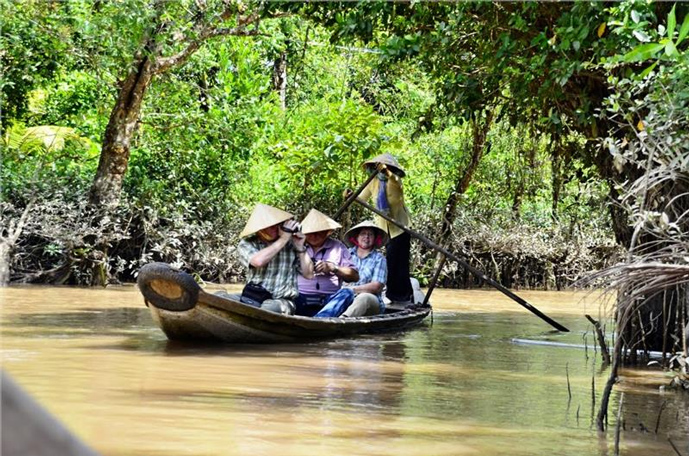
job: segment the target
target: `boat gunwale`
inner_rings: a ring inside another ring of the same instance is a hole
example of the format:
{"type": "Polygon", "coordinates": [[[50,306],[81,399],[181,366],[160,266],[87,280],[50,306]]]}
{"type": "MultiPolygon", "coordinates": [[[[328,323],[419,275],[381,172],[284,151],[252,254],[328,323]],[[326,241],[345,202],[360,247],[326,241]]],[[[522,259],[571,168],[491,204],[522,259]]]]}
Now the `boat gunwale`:
{"type": "Polygon", "coordinates": [[[347,318],[340,317],[318,318],[277,313],[246,304],[238,300],[236,296],[212,294],[203,290],[192,276],[165,263],[156,263],[140,272],[137,282],[155,321],[170,339],[192,338],[215,339],[239,343],[255,343],[251,339],[255,336],[256,342],[301,341],[333,338],[372,333],[403,331],[419,325],[432,311],[431,305],[413,305],[408,308],[378,315],[347,318]]]}
{"type": "Polygon", "coordinates": [[[418,317],[425,318],[430,312],[432,308],[428,306],[418,306],[392,313],[367,316],[343,318],[339,317],[317,318],[305,316],[280,314],[245,304],[230,298],[211,294],[201,290],[196,305],[204,305],[220,310],[239,314],[243,316],[273,323],[286,324],[306,323],[310,327],[326,327],[330,326],[374,324],[380,322],[391,322],[397,320],[404,321],[418,317]]]}

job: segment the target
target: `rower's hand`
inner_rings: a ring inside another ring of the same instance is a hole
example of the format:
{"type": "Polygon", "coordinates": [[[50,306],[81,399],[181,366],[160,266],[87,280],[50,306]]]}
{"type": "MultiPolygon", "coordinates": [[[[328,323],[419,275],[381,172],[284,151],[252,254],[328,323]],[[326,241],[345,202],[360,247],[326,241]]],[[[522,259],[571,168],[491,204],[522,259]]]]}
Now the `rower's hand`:
{"type": "Polygon", "coordinates": [[[350,189],[348,188],[344,190],[343,195],[343,199],[347,199],[348,198],[352,195],[353,191],[350,189]]]}

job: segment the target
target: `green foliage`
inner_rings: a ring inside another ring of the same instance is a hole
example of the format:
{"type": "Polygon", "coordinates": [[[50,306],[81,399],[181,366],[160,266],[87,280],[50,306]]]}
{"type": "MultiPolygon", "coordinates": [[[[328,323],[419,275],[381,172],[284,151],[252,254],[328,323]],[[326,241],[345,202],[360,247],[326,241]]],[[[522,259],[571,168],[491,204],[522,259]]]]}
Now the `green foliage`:
{"type": "Polygon", "coordinates": [[[86,71],[76,70],[58,77],[57,81],[34,91],[30,95],[28,108],[27,123],[38,124],[59,124],[78,129],[84,135],[98,142],[104,129],[108,111],[114,101],[111,97],[103,95],[102,82],[86,71]]]}
{"type": "MultiPolygon", "coordinates": [[[[3,155],[3,195],[16,215],[32,194],[43,198],[44,220],[64,218],[67,229],[48,233],[35,224],[26,238],[41,239],[41,260],[23,262],[27,269],[53,266],[72,257],[77,281],[89,281],[88,261],[98,261],[97,245],[109,245],[108,268],[128,279],[143,261],[162,260],[201,271],[204,277],[226,280],[240,277],[232,246],[251,207],[258,202],[273,204],[303,216],[312,206],[330,214],[341,205],[343,189],[358,187],[365,177],[359,165],[369,157],[386,151],[397,155],[408,172],[404,190],[417,227],[432,235],[445,204],[470,157],[474,139],[467,119],[477,119],[493,108],[499,120],[488,135],[491,148],[459,206],[458,240],[495,229],[511,242],[528,244],[539,229],[574,243],[577,229],[603,237],[602,185],[586,161],[569,155],[563,158],[559,221],[552,219],[553,168],[551,162],[553,146],[567,138],[581,146],[583,137],[567,130],[574,125],[589,125],[595,105],[580,86],[596,57],[615,47],[597,34],[606,14],[601,5],[481,4],[425,3],[266,4],[259,37],[227,37],[203,44],[186,65],[155,77],[146,97],[133,140],[124,186],[123,204],[115,218],[94,228],[80,205],[97,164],[98,148],[121,80],[151,26],[161,26],[166,55],[176,52],[174,33],[187,33],[196,2],[125,2],[57,2],[51,15],[31,6],[21,17],[31,14],[55,25],[34,31],[44,35],[21,51],[27,67],[40,68],[39,57],[26,51],[34,46],[48,46],[60,65],[24,83],[19,108],[8,114],[13,139],[45,127],[65,138],[64,147],[53,150],[38,143],[12,144],[10,153],[3,155]],[[285,111],[271,82],[275,60],[286,52],[288,81],[285,111]],[[269,17],[277,9],[298,11],[304,16],[269,17]],[[50,204],[51,195],[75,212],[69,215],[50,204]],[[528,234],[520,237],[513,232],[521,225],[528,234]],[[330,38],[354,40],[330,44],[330,38]],[[39,169],[40,179],[30,179],[39,169]]],[[[415,266],[420,271],[429,266],[419,250],[415,266]]],[[[371,215],[352,209],[352,222],[371,215]]],[[[12,23],[10,29],[30,33],[22,25],[12,23]]],[[[216,13],[224,2],[208,2],[216,13]]]]}
{"type": "Polygon", "coordinates": [[[638,29],[634,30],[634,36],[643,43],[637,46],[622,56],[618,56],[610,61],[614,63],[621,62],[631,63],[634,62],[641,62],[652,59],[657,59],[657,61],[640,73],[639,77],[646,77],[661,61],[668,60],[676,60],[680,55],[679,49],[689,33],[689,14],[686,15],[675,40],[676,23],[675,4],[667,17],[667,30],[663,25],[659,25],[656,33],[651,36],[638,29]]]}
{"type": "Polygon", "coordinates": [[[40,193],[49,194],[63,186],[70,187],[74,192],[88,184],[96,165],[99,151],[98,147],[87,138],[80,136],[76,130],[72,128],[46,125],[27,128],[18,124],[7,129],[1,142],[2,150],[2,166],[0,170],[3,200],[25,203],[40,193]]]}
{"type": "Polygon", "coordinates": [[[59,70],[72,62],[71,49],[72,32],[70,26],[63,21],[64,5],[58,2],[47,5],[42,1],[34,1],[18,2],[10,0],[1,0],[0,5],[2,12],[0,27],[0,81],[3,114],[2,125],[6,125],[7,119],[20,118],[26,113],[28,102],[28,93],[41,84],[51,79],[59,70]]]}
{"type": "MultiPolygon", "coordinates": [[[[289,113],[283,128],[276,131],[272,137],[265,138],[260,147],[264,150],[263,157],[275,166],[279,172],[274,175],[280,182],[267,182],[278,200],[287,201],[296,200],[319,207],[332,207],[340,201],[343,188],[354,184],[355,176],[361,163],[366,159],[378,153],[385,138],[381,120],[369,107],[348,99],[343,103],[317,102],[289,113]]],[[[253,183],[261,182],[261,175],[253,175],[253,183]]],[[[309,207],[301,207],[307,212],[309,207]]]]}

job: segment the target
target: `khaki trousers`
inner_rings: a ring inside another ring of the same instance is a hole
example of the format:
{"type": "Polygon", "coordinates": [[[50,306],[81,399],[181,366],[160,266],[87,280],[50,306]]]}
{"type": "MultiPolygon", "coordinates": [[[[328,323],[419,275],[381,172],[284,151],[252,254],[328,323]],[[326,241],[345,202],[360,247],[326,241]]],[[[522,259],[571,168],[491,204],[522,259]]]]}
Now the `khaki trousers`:
{"type": "Polygon", "coordinates": [[[381,313],[380,303],[377,296],[370,293],[362,293],[357,295],[356,296],[353,302],[342,315],[345,317],[353,317],[377,315],[381,313]]]}

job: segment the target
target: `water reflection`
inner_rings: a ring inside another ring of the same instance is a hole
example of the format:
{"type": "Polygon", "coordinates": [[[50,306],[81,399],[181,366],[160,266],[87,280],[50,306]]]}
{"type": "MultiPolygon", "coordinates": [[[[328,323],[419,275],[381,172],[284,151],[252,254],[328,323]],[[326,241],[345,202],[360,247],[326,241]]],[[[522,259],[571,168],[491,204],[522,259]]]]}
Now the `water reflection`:
{"type": "MultiPolygon", "coordinates": [[[[594,411],[608,371],[601,372],[583,313],[591,313],[590,306],[571,294],[546,293],[527,297],[541,308],[573,331],[567,334],[552,332],[549,326],[493,293],[439,290],[433,324],[406,333],[300,344],[253,346],[202,345],[168,341],[154,325],[135,288],[104,290],[24,287],[1,290],[3,367],[86,442],[106,455],[240,454],[302,454],[459,455],[611,454],[610,436],[599,438],[593,427],[594,411]],[[513,339],[543,340],[573,345],[588,344],[589,349],[514,344],[513,339]]],[[[616,391],[625,391],[623,447],[625,455],[672,454],[667,438],[686,449],[689,420],[685,398],[657,390],[663,375],[652,378],[647,371],[623,371],[623,381],[616,391]]],[[[613,429],[619,396],[616,392],[610,410],[613,429]]]]}

